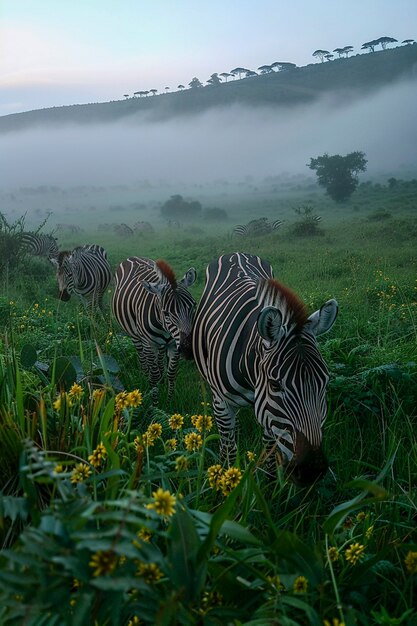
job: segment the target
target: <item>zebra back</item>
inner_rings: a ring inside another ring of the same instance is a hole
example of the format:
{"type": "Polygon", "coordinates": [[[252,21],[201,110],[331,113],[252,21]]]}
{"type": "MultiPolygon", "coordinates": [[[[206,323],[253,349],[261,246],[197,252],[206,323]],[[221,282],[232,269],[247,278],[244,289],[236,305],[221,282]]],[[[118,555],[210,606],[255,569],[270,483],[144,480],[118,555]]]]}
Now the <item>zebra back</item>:
{"type": "Polygon", "coordinates": [[[22,245],[30,255],[45,257],[49,259],[53,258],[57,258],[59,251],[56,238],[51,235],[37,233],[25,232],[21,234],[21,241],[22,245]]]}

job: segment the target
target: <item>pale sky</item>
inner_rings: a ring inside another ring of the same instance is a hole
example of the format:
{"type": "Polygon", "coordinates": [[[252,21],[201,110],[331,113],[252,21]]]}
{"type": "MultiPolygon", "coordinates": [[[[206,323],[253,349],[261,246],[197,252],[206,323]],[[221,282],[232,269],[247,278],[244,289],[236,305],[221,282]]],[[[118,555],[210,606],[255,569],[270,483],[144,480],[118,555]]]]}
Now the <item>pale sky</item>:
{"type": "Polygon", "coordinates": [[[287,60],[301,66],[315,61],[310,54],[319,47],[329,51],[351,44],[357,54],[363,42],[386,35],[402,41],[409,38],[417,40],[417,0],[275,0],[211,0],[207,3],[195,0],[23,0],[0,0],[0,115],[45,107],[123,99],[123,94],[155,88],[164,93],[166,85],[175,91],[179,82],[186,86],[194,76],[205,82],[213,72],[228,72],[237,65],[256,70],[260,65],[287,60]]]}

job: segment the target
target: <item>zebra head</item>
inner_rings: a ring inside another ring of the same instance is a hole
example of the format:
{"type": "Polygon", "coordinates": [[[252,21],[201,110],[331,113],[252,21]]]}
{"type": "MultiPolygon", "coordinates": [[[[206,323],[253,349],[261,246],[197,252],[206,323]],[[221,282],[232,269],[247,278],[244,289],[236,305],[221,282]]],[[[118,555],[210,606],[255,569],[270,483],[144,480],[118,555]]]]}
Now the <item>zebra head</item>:
{"type": "Polygon", "coordinates": [[[56,257],[51,257],[50,262],[55,266],[59,292],[59,299],[63,301],[67,301],[70,299],[72,291],[72,275],[70,261],[71,255],[71,251],[60,251],[56,257]]]}
{"type": "Polygon", "coordinates": [[[277,280],[265,281],[264,296],[268,289],[275,292],[275,303],[262,308],[258,316],[257,329],[261,338],[259,375],[255,388],[255,411],[258,419],[264,426],[269,441],[274,441],[277,455],[295,483],[301,485],[311,484],[326,473],[328,464],[322,449],[322,427],[326,417],[326,389],[329,377],[327,368],[318,348],[316,337],[328,331],[336,319],[338,308],[336,300],[329,300],[316,312],[307,317],[304,306],[290,290],[277,288],[277,280]]]}
{"type": "Polygon", "coordinates": [[[159,279],[155,282],[141,281],[143,287],[158,298],[161,314],[161,322],[166,331],[173,337],[178,351],[185,359],[193,359],[192,346],[192,326],[197,303],[187,289],[196,281],[196,272],[195,268],[190,268],[181,279],[177,281],[172,270],[168,264],[160,260],[155,262],[151,261],[153,268],[159,279]]]}

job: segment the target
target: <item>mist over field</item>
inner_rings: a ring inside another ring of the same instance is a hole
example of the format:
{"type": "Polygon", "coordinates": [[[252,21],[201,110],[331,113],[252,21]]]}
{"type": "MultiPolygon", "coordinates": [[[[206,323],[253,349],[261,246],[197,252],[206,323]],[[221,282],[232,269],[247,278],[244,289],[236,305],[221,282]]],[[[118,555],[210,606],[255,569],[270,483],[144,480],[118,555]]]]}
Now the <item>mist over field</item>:
{"type": "Polygon", "coordinates": [[[126,121],[97,125],[41,126],[5,134],[1,137],[0,162],[0,188],[6,189],[28,185],[117,185],[147,179],[154,184],[161,180],[177,183],[196,183],[224,179],[237,180],[247,175],[262,178],[284,172],[308,174],[306,166],[310,159],[325,152],[343,154],[357,150],[365,151],[368,161],[368,174],[395,174],[401,168],[414,166],[417,161],[417,132],[415,121],[417,106],[417,91],[413,82],[401,82],[360,99],[352,100],[349,96],[323,99],[313,104],[285,108],[233,106],[211,110],[203,114],[157,122],[137,116],[126,121]]]}

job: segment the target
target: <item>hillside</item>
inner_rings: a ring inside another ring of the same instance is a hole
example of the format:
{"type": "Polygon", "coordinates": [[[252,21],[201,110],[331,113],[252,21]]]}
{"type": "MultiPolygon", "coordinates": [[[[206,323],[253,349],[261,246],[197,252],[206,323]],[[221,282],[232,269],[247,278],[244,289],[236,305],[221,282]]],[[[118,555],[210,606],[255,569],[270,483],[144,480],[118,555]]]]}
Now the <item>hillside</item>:
{"type": "Polygon", "coordinates": [[[121,101],[55,107],[8,115],[0,117],[0,132],[16,131],[35,125],[50,125],[71,123],[86,124],[112,122],[138,114],[145,115],[150,120],[158,120],[186,114],[199,114],[210,108],[235,104],[254,106],[273,106],[294,105],[312,102],[321,96],[328,95],[340,100],[363,95],[401,79],[415,79],[417,75],[417,44],[405,46],[333,60],[329,62],[312,64],[290,70],[230,81],[217,86],[209,86],[142,98],[131,98],[121,101]]]}

